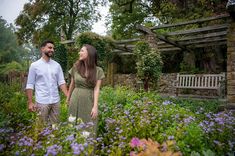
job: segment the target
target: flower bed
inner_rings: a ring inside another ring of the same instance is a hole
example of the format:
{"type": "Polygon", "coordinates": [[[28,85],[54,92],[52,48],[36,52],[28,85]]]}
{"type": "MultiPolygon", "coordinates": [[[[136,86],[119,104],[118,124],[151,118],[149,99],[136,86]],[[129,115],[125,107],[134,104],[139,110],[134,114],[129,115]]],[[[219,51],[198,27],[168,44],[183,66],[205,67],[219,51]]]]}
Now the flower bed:
{"type": "Polygon", "coordinates": [[[74,125],[74,117],[70,117],[68,122],[67,108],[63,97],[62,99],[61,106],[61,117],[62,121],[59,125],[55,125],[51,127],[43,127],[37,124],[35,115],[24,115],[19,118],[19,114],[26,114],[25,107],[18,107],[26,103],[26,99],[22,93],[13,94],[4,104],[0,112],[1,121],[0,128],[1,135],[0,146],[0,152],[4,155],[105,155],[117,156],[126,155],[156,155],[156,153],[160,153],[159,155],[175,154],[176,155],[232,155],[235,150],[234,144],[235,128],[235,118],[231,111],[218,112],[219,103],[215,100],[199,100],[167,98],[163,98],[153,92],[141,92],[137,93],[130,89],[119,87],[114,89],[109,87],[104,87],[101,92],[99,110],[100,108],[98,137],[94,139],[89,129],[92,125],[92,123],[83,124],[80,120],[78,125],[74,125]],[[7,115],[9,108],[16,110],[12,115],[7,115]],[[13,121],[17,121],[15,125],[13,121]]]}

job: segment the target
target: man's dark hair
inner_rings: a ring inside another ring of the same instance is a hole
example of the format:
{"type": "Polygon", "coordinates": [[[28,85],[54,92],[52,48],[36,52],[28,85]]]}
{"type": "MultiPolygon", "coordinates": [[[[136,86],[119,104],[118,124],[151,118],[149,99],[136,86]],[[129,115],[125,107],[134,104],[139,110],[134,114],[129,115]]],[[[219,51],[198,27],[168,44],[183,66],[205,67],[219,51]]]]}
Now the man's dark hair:
{"type": "Polygon", "coordinates": [[[49,43],[53,44],[54,46],[54,42],[50,40],[45,40],[47,41],[42,42],[40,46],[40,48],[44,47],[49,43]]]}

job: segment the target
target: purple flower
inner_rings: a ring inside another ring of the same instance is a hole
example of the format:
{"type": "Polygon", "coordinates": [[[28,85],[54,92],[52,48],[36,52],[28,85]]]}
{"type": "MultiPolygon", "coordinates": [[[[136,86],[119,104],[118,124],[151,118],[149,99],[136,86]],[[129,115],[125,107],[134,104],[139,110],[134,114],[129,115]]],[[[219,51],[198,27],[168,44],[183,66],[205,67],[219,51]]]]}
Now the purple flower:
{"type": "Polygon", "coordinates": [[[127,110],[125,110],[124,113],[125,114],[128,116],[129,115],[129,111],[127,110]]]}
{"type": "Polygon", "coordinates": [[[212,141],[217,145],[218,145],[222,144],[217,140],[212,141]]]}
{"type": "Polygon", "coordinates": [[[132,139],[130,143],[130,145],[132,148],[136,147],[141,146],[141,141],[136,137],[132,138],[132,139]]]}
{"type": "Polygon", "coordinates": [[[171,101],[165,100],[167,101],[165,101],[161,104],[166,105],[172,104],[171,103],[171,101]]]}
{"type": "Polygon", "coordinates": [[[0,144],[0,152],[3,151],[4,147],[5,147],[4,144],[0,144]]]}
{"type": "Polygon", "coordinates": [[[19,140],[19,146],[32,146],[33,144],[33,140],[30,138],[25,136],[19,140]]]}
{"type": "Polygon", "coordinates": [[[72,142],[71,147],[73,150],[73,154],[76,155],[80,155],[81,152],[84,151],[84,148],[82,144],[74,143],[73,144],[72,142]]]}
{"type": "Polygon", "coordinates": [[[188,124],[193,121],[195,120],[195,118],[191,116],[189,116],[189,117],[184,119],[184,123],[188,124]]]}
{"type": "Polygon", "coordinates": [[[69,136],[66,138],[66,141],[73,141],[75,138],[73,134],[69,136]]]}
{"type": "Polygon", "coordinates": [[[46,156],[51,156],[49,155],[55,156],[59,153],[57,152],[61,152],[62,151],[62,147],[55,144],[56,145],[49,146],[47,149],[47,151],[46,156]]]}
{"type": "Polygon", "coordinates": [[[21,155],[20,154],[19,151],[16,151],[15,154],[17,156],[21,155]]]}
{"type": "Polygon", "coordinates": [[[173,140],[174,138],[174,136],[168,136],[168,140],[173,140]]]}
{"type": "Polygon", "coordinates": [[[46,128],[40,133],[43,137],[44,136],[51,134],[52,130],[48,129],[50,128],[46,128]]]}

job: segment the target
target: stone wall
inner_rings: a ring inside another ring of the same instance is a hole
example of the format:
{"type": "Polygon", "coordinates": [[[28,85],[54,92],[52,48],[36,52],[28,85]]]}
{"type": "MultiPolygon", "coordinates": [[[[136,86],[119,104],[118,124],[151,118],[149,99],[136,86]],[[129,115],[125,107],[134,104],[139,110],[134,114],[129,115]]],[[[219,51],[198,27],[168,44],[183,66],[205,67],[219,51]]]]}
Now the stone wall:
{"type": "MultiPolygon", "coordinates": [[[[173,95],[174,96],[176,91],[175,86],[174,88],[173,84],[176,79],[177,73],[162,73],[162,74],[159,81],[157,86],[152,84],[148,85],[150,86],[150,90],[155,90],[160,93],[163,94],[173,95]],[[152,87],[155,86],[155,88],[152,87]]],[[[141,87],[139,83],[139,80],[137,79],[135,74],[115,74],[114,77],[114,85],[128,86],[137,90],[141,87]]],[[[199,89],[179,89],[179,96],[180,94],[187,95],[187,94],[190,95],[207,96],[209,97],[218,96],[218,94],[217,90],[199,89]]]]}

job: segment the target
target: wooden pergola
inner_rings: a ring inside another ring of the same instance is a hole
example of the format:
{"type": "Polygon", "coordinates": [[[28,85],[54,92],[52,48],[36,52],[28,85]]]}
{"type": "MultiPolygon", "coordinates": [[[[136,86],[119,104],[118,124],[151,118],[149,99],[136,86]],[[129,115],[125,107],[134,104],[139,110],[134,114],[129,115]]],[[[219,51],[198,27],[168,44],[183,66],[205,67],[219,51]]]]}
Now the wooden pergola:
{"type": "MultiPolygon", "coordinates": [[[[194,20],[175,24],[171,24],[156,26],[151,28],[147,28],[137,24],[136,28],[140,31],[145,34],[152,34],[156,37],[157,41],[157,46],[160,52],[164,52],[185,51],[193,51],[193,49],[198,48],[206,47],[216,45],[227,45],[227,30],[229,25],[228,20],[229,14],[223,14],[213,17],[207,18],[194,20]],[[182,26],[192,25],[195,24],[200,24],[205,26],[199,28],[195,28],[185,29],[177,31],[172,31],[162,34],[157,32],[157,30],[163,29],[178,28],[182,26]],[[205,25],[204,22],[205,23],[210,23],[205,25]],[[217,22],[219,24],[213,24],[217,22]]],[[[133,43],[142,40],[139,38],[135,38],[133,39],[116,41],[116,49],[113,51],[122,54],[120,55],[127,54],[132,54],[132,50],[134,47],[133,43]]]]}
{"type": "Polygon", "coordinates": [[[137,25],[137,29],[144,34],[144,38],[136,38],[127,40],[123,40],[115,41],[116,45],[114,52],[120,55],[132,55],[133,48],[135,47],[134,43],[138,41],[143,40],[148,41],[153,48],[158,48],[159,52],[163,53],[168,52],[183,52],[187,51],[189,52],[194,51],[198,48],[204,48],[213,46],[224,45],[227,47],[227,60],[226,77],[227,95],[226,108],[235,109],[235,16],[233,17],[231,13],[229,14],[224,14],[213,17],[206,18],[200,19],[179,23],[162,25],[149,28],[139,25],[137,25]],[[167,29],[169,30],[173,28],[176,30],[165,33],[160,33],[159,29],[167,29]],[[200,24],[200,27],[187,26],[187,25],[200,24]],[[176,29],[184,25],[183,29],[176,29]]]}

